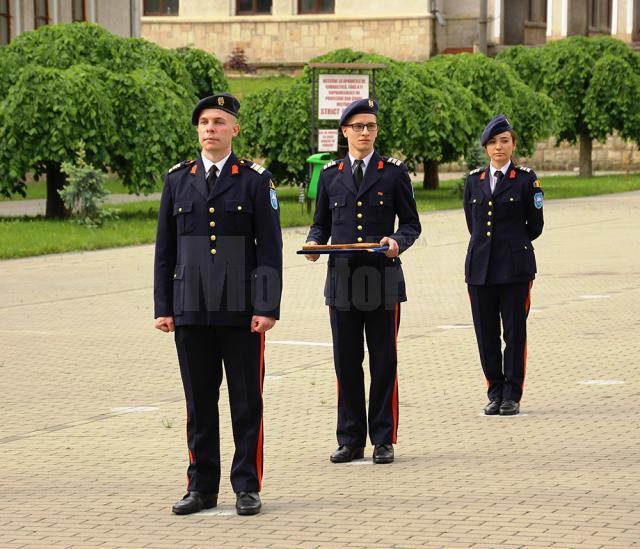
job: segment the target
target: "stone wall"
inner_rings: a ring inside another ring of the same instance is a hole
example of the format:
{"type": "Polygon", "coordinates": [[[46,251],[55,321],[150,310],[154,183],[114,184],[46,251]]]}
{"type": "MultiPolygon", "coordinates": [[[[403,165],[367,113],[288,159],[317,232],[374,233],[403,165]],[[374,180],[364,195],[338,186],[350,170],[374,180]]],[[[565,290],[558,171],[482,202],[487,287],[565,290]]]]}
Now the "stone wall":
{"type": "Polygon", "coordinates": [[[235,47],[243,47],[249,61],[267,63],[293,62],[306,63],[309,59],[340,47],[378,53],[393,58],[416,61],[426,59],[429,51],[430,37],[430,17],[371,17],[366,20],[356,17],[338,17],[298,16],[294,18],[252,17],[236,17],[230,18],[219,18],[215,20],[189,20],[185,18],[142,17],[141,22],[141,36],[155,42],[164,47],[172,48],[191,45],[213,53],[221,60],[226,60],[235,47]]]}
{"type": "MultiPolygon", "coordinates": [[[[612,136],[604,143],[594,142],[592,151],[593,169],[599,171],[640,171],[640,151],[638,145],[632,142],[626,142],[616,136],[612,136]]],[[[552,171],[566,171],[577,170],[579,166],[579,144],[571,145],[564,143],[557,147],[555,145],[555,137],[537,144],[535,154],[531,157],[518,157],[517,162],[537,170],[552,171]]],[[[442,164],[440,170],[444,172],[451,171],[462,171],[466,169],[463,162],[442,164]]]]}

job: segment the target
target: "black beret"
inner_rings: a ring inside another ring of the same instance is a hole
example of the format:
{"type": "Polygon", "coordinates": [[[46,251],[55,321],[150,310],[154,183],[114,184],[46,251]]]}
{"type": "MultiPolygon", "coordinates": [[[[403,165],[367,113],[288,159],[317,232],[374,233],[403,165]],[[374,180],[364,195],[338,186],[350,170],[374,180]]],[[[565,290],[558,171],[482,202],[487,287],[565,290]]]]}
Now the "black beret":
{"type": "Polygon", "coordinates": [[[504,114],[500,114],[491,119],[491,120],[487,125],[484,130],[481,137],[480,144],[484,147],[492,137],[503,132],[514,129],[504,114]]]}
{"type": "Polygon", "coordinates": [[[220,109],[227,112],[237,117],[240,107],[240,103],[235,97],[228,93],[222,93],[201,99],[194,108],[192,115],[192,124],[197,125],[201,111],[208,108],[220,109]]]}
{"type": "Polygon", "coordinates": [[[339,126],[343,126],[350,117],[356,114],[364,113],[377,115],[378,111],[378,105],[376,101],[370,98],[368,99],[363,99],[354,101],[345,108],[340,119],[339,126]]]}

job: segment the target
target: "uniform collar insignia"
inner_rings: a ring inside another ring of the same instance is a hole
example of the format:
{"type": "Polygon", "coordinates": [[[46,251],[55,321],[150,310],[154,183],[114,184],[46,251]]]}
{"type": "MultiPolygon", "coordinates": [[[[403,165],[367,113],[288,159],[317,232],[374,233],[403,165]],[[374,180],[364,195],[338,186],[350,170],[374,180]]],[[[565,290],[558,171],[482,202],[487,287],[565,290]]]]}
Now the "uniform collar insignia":
{"type": "Polygon", "coordinates": [[[344,166],[344,162],[341,161],[338,166],[338,170],[341,171],[343,170],[344,166]]]}
{"type": "Polygon", "coordinates": [[[197,165],[195,162],[191,169],[191,172],[189,172],[193,175],[195,175],[197,171],[197,165]]]}
{"type": "Polygon", "coordinates": [[[515,169],[511,169],[509,173],[509,179],[515,179],[516,177],[516,173],[515,169]]]}
{"type": "Polygon", "coordinates": [[[236,175],[239,173],[239,169],[237,164],[233,164],[231,168],[231,173],[232,175],[236,175]]]}
{"type": "Polygon", "coordinates": [[[384,167],[384,162],[381,160],[379,160],[377,168],[379,169],[377,170],[382,170],[384,167]]]}
{"type": "Polygon", "coordinates": [[[482,171],[481,175],[480,176],[480,180],[484,181],[486,176],[486,171],[482,171]]]}

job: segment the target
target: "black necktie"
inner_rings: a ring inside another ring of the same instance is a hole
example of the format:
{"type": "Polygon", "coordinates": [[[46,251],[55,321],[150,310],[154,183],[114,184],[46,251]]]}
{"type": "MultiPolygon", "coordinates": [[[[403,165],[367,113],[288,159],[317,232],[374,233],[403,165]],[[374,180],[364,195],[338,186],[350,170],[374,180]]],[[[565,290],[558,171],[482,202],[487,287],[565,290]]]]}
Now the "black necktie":
{"type": "Polygon", "coordinates": [[[363,160],[355,160],[354,163],[355,165],[354,176],[357,190],[359,187],[362,181],[363,177],[363,171],[362,167],[363,163],[363,160]]]}
{"type": "Polygon", "coordinates": [[[497,189],[500,182],[503,176],[504,175],[502,171],[498,170],[499,171],[496,171],[494,175],[495,175],[496,182],[493,192],[492,190],[492,194],[495,193],[496,189],[497,189]]]}
{"type": "Polygon", "coordinates": [[[206,179],[210,195],[214,187],[217,180],[217,168],[214,164],[210,170],[208,174],[206,179]]]}

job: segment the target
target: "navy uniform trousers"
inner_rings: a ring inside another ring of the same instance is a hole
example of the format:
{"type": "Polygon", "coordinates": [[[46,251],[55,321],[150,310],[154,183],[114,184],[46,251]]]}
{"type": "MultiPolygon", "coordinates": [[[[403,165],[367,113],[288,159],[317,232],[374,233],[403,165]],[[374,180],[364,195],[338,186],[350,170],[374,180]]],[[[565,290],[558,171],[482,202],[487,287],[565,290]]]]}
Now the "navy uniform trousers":
{"type": "Polygon", "coordinates": [[[468,285],[472,314],[481,363],[488,389],[487,393],[490,400],[514,400],[519,402],[522,396],[526,371],[527,338],[526,323],[530,306],[530,292],[533,281],[512,284],[480,285],[468,285]],[[500,323],[501,319],[504,327],[504,340],[506,345],[503,353],[500,340],[501,330],[500,323]]]}
{"type": "Polygon", "coordinates": [[[468,228],[471,236],[465,263],[465,278],[467,283],[481,364],[488,388],[487,393],[490,400],[521,400],[526,371],[527,333],[526,324],[531,302],[531,289],[536,270],[533,241],[543,232],[543,192],[533,170],[510,163],[504,176],[492,194],[489,185],[490,173],[489,167],[472,171],[467,178],[464,194],[464,209],[468,228]],[[505,343],[504,353],[501,347],[501,334],[505,343]]]}
{"type": "Polygon", "coordinates": [[[366,445],[368,417],[369,436],[373,444],[396,443],[399,417],[399,403],[397,365],[397,337],[400,321],[400,303],[391,310],[380,307],[372,311],[362,311],[353,307],[346,310],[331,306],[329,310],[333,341],[334,362],[337,380],[338,406],[337,436],[338,444],[360,448],[366,445]],[[364,358],[364,335],[365,333],[369,359],[370,382],[368,415],[366,411],[364,375],[362,366],[364,358]]]}
{"type": "Polygon", "coordinates": [[[220,467],[219,419],[218,403],[220,386],[223,376],[223,362],[227,381],[235,451],[231,469],[231,481],[234,492],[242,491],[259,492],[261,488],[263,465],[263,410],[262,391],[264,376],[264,334],[252,333],[248,326],[210,326],[188,325],[176,327],[175,340],[187,406],[187,428],[189,459],[187,474],[188,491],[218,493],[221,474],[220,467]]]}

